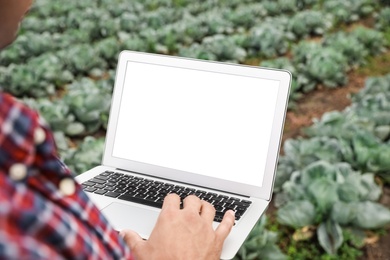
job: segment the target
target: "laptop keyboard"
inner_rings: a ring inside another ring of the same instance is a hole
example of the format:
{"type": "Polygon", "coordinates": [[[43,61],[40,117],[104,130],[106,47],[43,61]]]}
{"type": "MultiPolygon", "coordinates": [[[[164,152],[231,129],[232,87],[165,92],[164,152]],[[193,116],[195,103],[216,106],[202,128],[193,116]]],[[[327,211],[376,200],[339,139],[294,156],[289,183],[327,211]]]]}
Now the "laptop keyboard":
{"type": "Polygon", "coordinates": [[[235,211],[236,220],[240,219],[251,203],[251,201],[223,195],[192,188],[162,182],[121,173],[110,171],[106,171],[82,183],[84,191],[98,194],[123,200],[142,204],[154,207],[161,208],[165,197],[167,194],[174,193],[178,194],[182,200],[189,195],[194,195],[212,204],[216,210],[214,221],[221,222],[222,219],[225,212],[230,209],[235,211]]]}

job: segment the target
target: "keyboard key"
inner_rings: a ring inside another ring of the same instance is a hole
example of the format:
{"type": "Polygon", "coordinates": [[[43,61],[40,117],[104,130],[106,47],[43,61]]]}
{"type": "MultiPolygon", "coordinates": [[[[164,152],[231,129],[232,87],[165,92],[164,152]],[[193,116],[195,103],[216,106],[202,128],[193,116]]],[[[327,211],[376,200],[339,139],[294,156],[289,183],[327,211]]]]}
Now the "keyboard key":
{"type": "Polygon", "coordinates": [[[109,176],[114,173],[111,171],[106,171],[100,174],[100,175],[105,176],[109,176]]]}
{"type": "Polygon", "coordinates": [[[100,190],[96,190],[95,193],[100,195],[104,195],[103,194],[107,193],[107,191],[102,189],[98,189],[100,190]]]}
{"type": "Polygon", "coordinates": [[[138,193],[136,194],[132,197],[139,199],[143,199],[147,196],[143,193],[138,193]]]}
{"type": "Polygon", "coordinates": [[[114,197],[115,198],[119,196],[120,194],[121,193],[117,193],[115,192],[110,191],[106,193],[105,196],[114,197]]]}
{"type": "Polygon", "coordinates": [[[222,221],[222,217],[220,216],[215,216],[214,219],[215,222],[221,222],[222,221]]]}
{"type": "Polygon", "coordinates": [[[89,181],[85,181],[87,182],[83,182],[82,185],[85,186],[94,186],[96,183],[89,181]]]}
{"type": "Polygon", "coordinates": [[[161,208],[163,203],[161,201],[157,201],[145,199],[124,194],[124,195],[121,196],[117,198],[120,199],[133,202],[139,203],[141,204],[150,206],[154,207],[161,208]]]}
{"type": "Polygon", "coordinates": [[[93,187],[92,187],[88,187],[83,190],[89,192],[93,192],[98,189],[93,187]]]}
{"type": "Polygon", "coordinates": [[[215,216],[221,218],[222,219],[224,215],[224,212],[217,211],[215,214],[215,216]]]}
{"type": "Polygon", "coordinates": [[[98,179],[104,180],[104,181],[109,179],[109,177],[101,175],[97,175],[99,176],[94,177],[98,179]]]}
{"type": "Polygon", "coordinates": [[[217,212],[218,212],[222,211],[224,208],[222,206],[218,205],[214,206],[214,207],[217,212]]]}
{"type": "Polygon", "coordinates": [[[233,205],[228,205],[226,206],[225,204],[225,211],[230,210],[236,211],[235,210],[235,206],[233,205]]]}
{"type": "Polygon", "coordinates": [[[126,190],[122,189],[117,189],[113,191],[121,194],[122,194],[126,192],[126,190]]]}
{"type": "Polygon", "coordinates": [[[104,184],[105,182],[105,180],[103,180],[96,178],[94,178],[89,181],[92,182],[100,184],[104,184]]]}
{"type": "Polygon", "coordinates": [[[105,184],[97,184],[93,187],[101,189],[105,187],[105,184]]]}

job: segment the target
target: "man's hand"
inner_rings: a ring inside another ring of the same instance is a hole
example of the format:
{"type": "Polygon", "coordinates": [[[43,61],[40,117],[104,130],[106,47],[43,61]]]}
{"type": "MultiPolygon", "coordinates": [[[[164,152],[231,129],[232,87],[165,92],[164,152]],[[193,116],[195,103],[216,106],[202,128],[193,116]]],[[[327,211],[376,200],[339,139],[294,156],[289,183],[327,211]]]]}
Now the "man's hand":
{"type": "Polygon", "coordinates": [[[169,194],[165,199],[162,209],[155,226],[148,240],[144,240],[136,233],[129,230],[125,230],[121,232],[125,240],[138,260],[147,259],[147,260],[160,259],[162,260],[167,259],[171,260],[176,259],[195,259],[199,260],[206,259],[220,259],[223,243],[233,227],[235,218],[233,210],[226,212],[222,221],[214,231],[212,224],[215,214],[215,210],[213,206],[207,202],[201,200],[197,197],[192,195],[185,198],[184,201],[183,209],[180,209],[180,197],[175,194],[169,194]]]}

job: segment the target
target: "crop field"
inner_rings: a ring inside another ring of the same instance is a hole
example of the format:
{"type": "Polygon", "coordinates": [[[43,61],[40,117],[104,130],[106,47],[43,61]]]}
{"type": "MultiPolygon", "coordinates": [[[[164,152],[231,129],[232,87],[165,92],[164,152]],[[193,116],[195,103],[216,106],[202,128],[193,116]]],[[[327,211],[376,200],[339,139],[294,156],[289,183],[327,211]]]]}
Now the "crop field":
{"type": "MultiPolygon", "coordinates": [[[[313,118],[310,125],[301,130],[300,134],[285,139],[279,160],[272,205],[265,216],[261,218],[238,253],[235,259],[374,259],[366,255],[367,247],[385,237],[390,245],[390,203],[383,203],[385,192],[390,190],[390,1],[370,0],[210,0],[199,1],[179,0],[101,0],[65,1],[37,0],[21,25],[20,34],[14,44],[0,53],[0,85],[3,90],[12,94],[38,110],[53,130],[61,158],[76,175],[100,163],[103,149],[118,53],[123,49],[251,65],[287,69],[294,75],[288,111],[296,111],[311,94],[326,90],[330,93],[349,84],[358,71],[364,71],[362,88],[348,96],[350,103],[341,109],[328,111],[313,118]]],[[[388,251],[378,258],[390,259],[388,251]]]]}

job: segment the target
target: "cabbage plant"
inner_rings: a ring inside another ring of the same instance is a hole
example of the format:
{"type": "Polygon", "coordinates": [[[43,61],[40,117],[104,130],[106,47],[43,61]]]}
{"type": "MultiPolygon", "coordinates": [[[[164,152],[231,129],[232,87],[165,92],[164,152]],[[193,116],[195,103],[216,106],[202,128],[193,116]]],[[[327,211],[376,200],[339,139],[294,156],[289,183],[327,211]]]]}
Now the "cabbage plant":
{"type": "Polygon", "coordinates": [[[247,39],[244,44],[245,49],[248,49],[249,56],[259,56],[263,57],[270,58],[282,55],[286,53],[288,49],[289,45],[289,34],[285,30],[284,21],[273,19],[265,23],[262,23],[257,26],[253,27],[249,32],[247,39]]]}
{"type": "Polygon", "coordinates": [[[334,0],[323,1],[325,2],[323,6],[325,10],[335,16],[338,22],[348,23],[356,21],[370,14],[375,10],[376,2],[375,0],[346,0],[342,1],[334,0]]]}
{"type": "Polygon", "coordinates": [[[69,105],[70,112],[75,116],[76,120],[84,125],[84,133],[95,133],[99,128],[103,126],[103,123],[107,121],[111,100],[111,93],[107,89],[103,89],[93,80],[88,78],[84,78],[68,86],[68,91],[63,98],[65,102],[69,105]]]}
{"type": "Polygon", "coordinates": [[[71,112],[69,105],[62,99],[58,99],[51,101],[49,99],[41,98],[40,99],[24,98],[23,101],[29,106],[34,109],[38,111],[49,125],[53,131],[61,131],[69,136],[79,135],[85,132],[85,127],[81,123],[76,120],[75,116],[71,112]]]}
{"type": "Polygon", "coordinates": [[[96,68],[101,69],[107,69],[107,63],[103,56],[104,52],[100,53],[98,51],[99,49],[91,47],[89,44],[77,44],[69,47],[58,52],[58,55],[66,68],[74,74],[83,75],[88,74],[91,70],[96,68]]]}
{"type": "Polygon", "coordinates": [[[220,34],[204,38],[201,44],[194,44],[189,47],[180,46],[178,54],[180,56],[202,59],[209,60],[214,60],[234,62],[234,63],[243,62],[247,56],[247,52],[239,45],[239,37],[219,35],[220,34]]]}
{"type": "Polygon", "coordinates": [[[368,57],[370,52],[365,46],[358,38],[351,34],[348,34],[344,32],[338,32],[333,34],[325,35],[323,45],[331,47],[343,54],[346,58],[349,66],[353,68],[357,68],[359,66],[363,65],[366,61],[368,57]]]}
{"type": "Polygon", "coordinates": [[[389,30],[390,26],[390,7],[386,7],[382,9],[376,17],[376,21],[375,26],[376,28],[384,31],[389,30]]]}
{"type": "Polygon", "coordinates": [[[347,81],[346,73],[348,69],[348,62],[344,55],[331,47],[324,47],[321,43],[309,42],[302,42],[293,47],[293,64],[296,64],[296,67],[299,72],[305,74],[308,80],[307,85],[302,87],[303,91],[308,91],[314,88],[318,84],[322,84],[328,87],[336,87],[345,84],[347,81]]]}
{"type": "Polygon", "coordinates": [[[216,35],[204,38],[202,42],[202,46],[205,50],[209,50],[211,53],[215,54],[217,59],[221,61],[226,61],[243,62],[247,56],[247,52],[236,43],[236,38],[222,35],[218,34],[216,35]]]}
{"type": "Polygon", "coordinates": [[[322,136],[320,137],[314,137],[307,139],[300,138],[294,139],[287,139],[284,143],[283,148],[284,156],[279,157],[279,164],[277,170],[277,177],[275,181],[275,191],[280,191],[281,188],[285,181],[289,179],[292,172],[303,169],[308,165],[320,160],[324,160],[331,163],[342,162],[344,148],[338,139],[326,136],[322,136]]]}
{"type": "Polygon", "coordinates": [[[357,171],[354,171],[350,165],[346,163],[338,163],[332,164],[325,161],[321,160],[310,164],[301,170],[293,172],[289,180],[283,184],[281,193],[276,195],[283,198],[278,200],[281,206],[277,212],[277,218],[280,223],[298,229],[307,226],[317,226],[317,237],[322,248],[329,254],[336,254],[343,242],[343,228],[362,229],[375,229],[383,227],[390,223],[390,210],[382,205],[376,202],[381,194],[381,187],[375,182],[374,175],[370,173],[363,174],[357,171]]]}
{"type": "Polygon", "coordinates": [[[332,27],[333,23],[333,17],[323,12],[319,11],[310,10],[306,10],[298,13],[292,17],[288,25],[288,30],[294,33],[295,39],[299,39],[304,38],[310,36],[318,35],[322,35],[326,32],[332,27]]]}
{"type": "Polygon", "coordinates": [[[26,61],[30,58],[36,56],[55,50],[57,44],[53,44],[53,36],[47,32],[43,32],[42,34],[38,34],[34,32],[26,32],[18,37],[12,45],[7,48],[7,51],[0,52],[0,65],[7,65],[13,63],[18,63],[21,61],[26,61]]]}
{"type": "Polygon", "coordinates": [[[240,5],[235,9],[228,9],[224,15],[225,18],[233,24],[234,28],[244,28],[247,30],[251,28],[261,21],[264,17],[266,17],[267,12],[264,8],[262,3],[254,3],[256,4],[244,5],[240,5]]]}
{"type": "Polygon", "coordinates": [[[363,44],[369,53],[371,55],[375,55],[386,51],[386,41],[383,33],[379,31],[361,26],[359,26],[352,31],[351,30],[351,35],[356,38],[363,44]]]}
{"type": "Polygon", "coordinates": [[[47,53],[28,60],[26,64],[19,64],[21,65],[11,64],[3,70],[4,74],[0,77],[0,84],[4,86],[5,90],[19,97],[27,96],[34,97],[43,97],[53,95],[57,89],[70,82],[74,79],[74,74],[65,68],[61,59],[56,55],[52,53],[47,53]]]}
{"type": "Polygon", "coordinates": [[[114,37],[111,37],[104,39],[96,43],[94,47],[96,50],[99,56],[100,56],[108,63],[109,67],[115,67],[117,63],[119,54],[121,50],[120,47],[119,41],[114,37]]]}
{"type": "Polygon", "coordinates": [[[261,1],[261,4],[265,7],[263,7],[267,12],[268,16],[288,15],[295,14],[299,11],[302,11],[313,6],[319,2],[318,0],[281,0],[271,1],[267,0],[265,1],[261,1]]]}
{"type": "Polygon", "coordinates": [[[78,145],[77,149],[73,148],[70,148],[70,152],[68,154],[64,159],[65,162],[69,167],[76,175],[84,172],[96,166],[101,164],[102,157],[104,148],[104,138],[96,138],[92,136],[86,136],[78,145]]]}
{"type": "Polygon", "coordinates": [[[238,252],[234,258],[234,260],[243,259],[241,260],[252,259],[275,260],[282,260],[287,259],[287,256],[283,254],[277,245],[278,237],[278,233],[270,231],[266,229],[267,218],[266,215],[263,215],[255,226],[238,252]]]}

